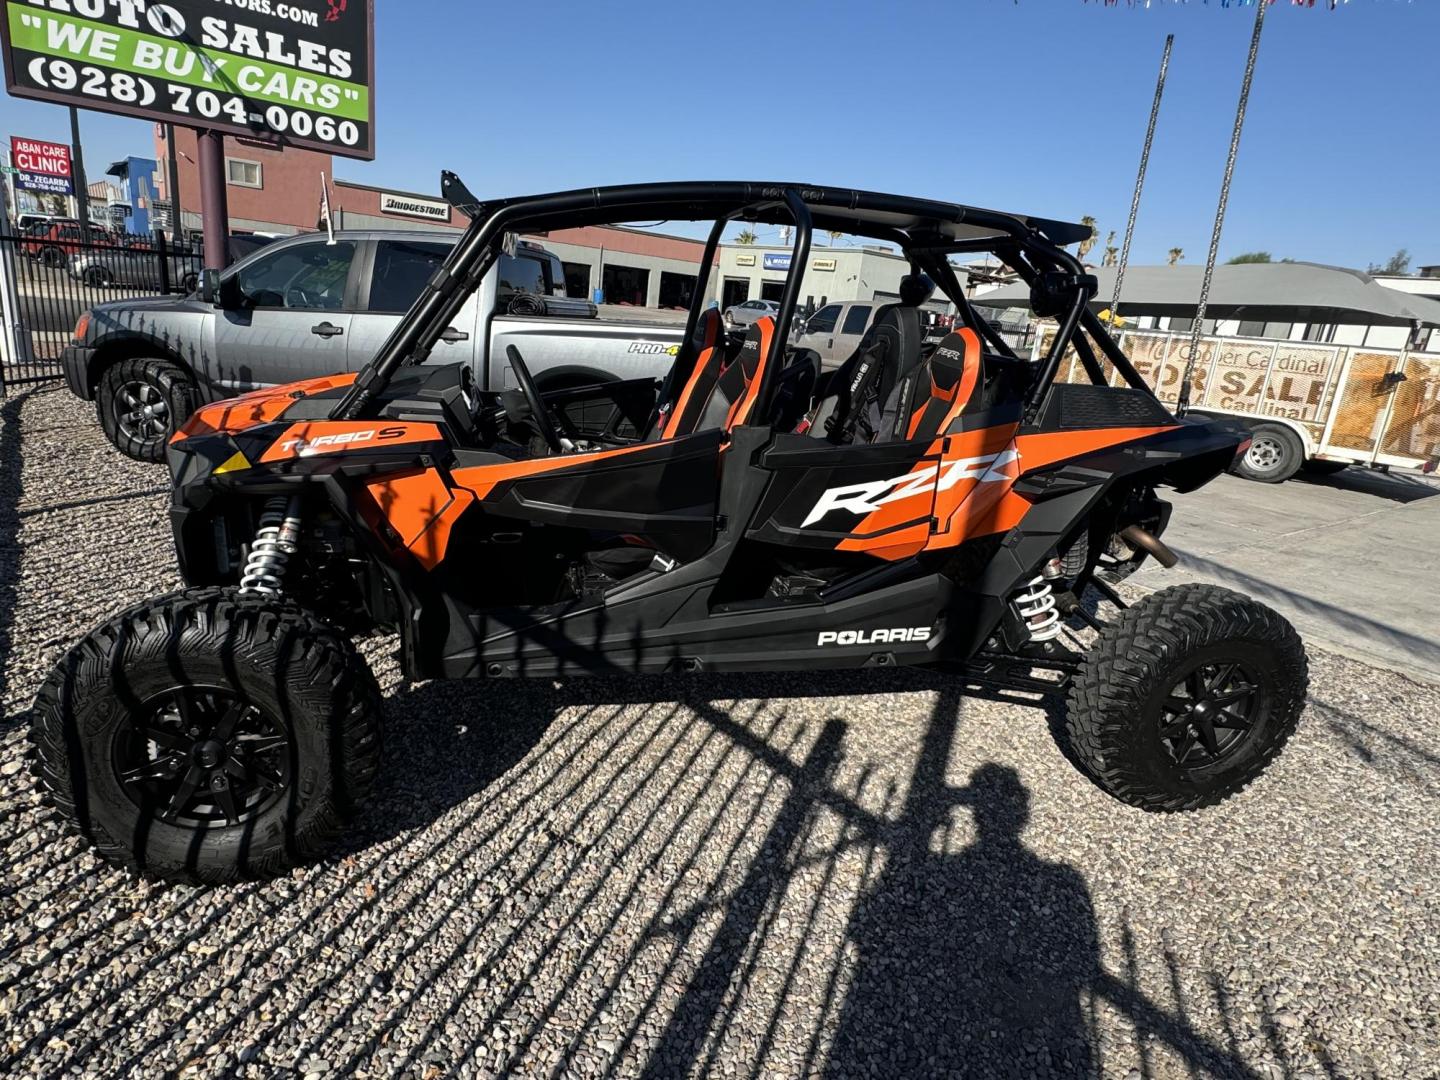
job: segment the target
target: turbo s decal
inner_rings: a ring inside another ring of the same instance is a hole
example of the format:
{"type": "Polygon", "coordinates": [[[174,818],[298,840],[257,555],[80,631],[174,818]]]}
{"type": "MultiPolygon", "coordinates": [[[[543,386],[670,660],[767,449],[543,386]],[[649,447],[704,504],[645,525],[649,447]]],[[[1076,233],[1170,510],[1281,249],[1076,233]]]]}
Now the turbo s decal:
{"type": "Polygon", "coordinates": [[[262,462],[304,458],[356,449],[367,449],[419,442],[440,441],[442,437],[438,428],[430,423],[401,423],[377,425],[373,422],[351,421],[316,421],[293,424],[269,447],[261,458],[262,462]]]}
{"type": "Polygon", "coordinates": [[[1003,469],[1018,458],[1017,452],[1012,448],[995,453],[932,464],[892,479],[868,482],[831,488],[824,491],[802,523],[801,528],[817,523],[833,510],[844,510],[855,515],[867,515],[886,505],[917,496],[947,491],[965,478],[984,483],[1010,479],[1003,469]]]}

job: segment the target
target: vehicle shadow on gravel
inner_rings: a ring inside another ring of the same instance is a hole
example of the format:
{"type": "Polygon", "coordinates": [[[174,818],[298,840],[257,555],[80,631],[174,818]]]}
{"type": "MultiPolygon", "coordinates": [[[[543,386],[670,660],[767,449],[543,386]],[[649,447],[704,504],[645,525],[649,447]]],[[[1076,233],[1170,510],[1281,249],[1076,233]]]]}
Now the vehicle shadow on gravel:
{"type": "MultiPolygon", "coordinates": [[[[1032,796],[1012,767],[980,764],[962,786],[946,777],[967,697],[979,696],[1042,708],[1058,735],[1061,702],[972,687],[960,693],[953,675],[922,671],[583,679],[507,683],[484,696],[456,694],[448,684],[427,684],[395,695],[388,712],[402,712],[411,728],[390,734],[392,777],[377,801],[383,808],[351,849],[356,852],[392,831],[423,826],[448,807],[475,795],[522,761],[564,710],[597,702],[686,709],[789,786],[768,824],[736,886],[707,907],[663,915],[648,934],[682,953],[704,952],[658,1037],[645,1046],[637,1028],[616,1039],[642,1074],[654,1078],[718,1072],[737,987],[750,986],[780,907],[804,875],[858,845],[881,870],[854,904],[846,935],[853,959],[834,956],[825,1012],[833,1018],[827,1032],[810,1033],[806,1075],[1096,1075],[1105,1069],[1094,1012],[1104,1002],[1195,1070],[1230,1076],[1255,1075],[1242,1058],[1194,1029],[1186,1015],[1153,1002],[1139,988],[1136,974],[1112,975],[1102,964],[1097,924],[1086,880],[1075,867],[1037,857],[1022,841],[1032,796]],[[934,691],[936,703],[911,775],[886,812],[869,808],[836,781],[849,725],[837,717],[825,722],[800,760],[735,717],[729,702],[934,691]],[[834,849],[817,853],[808,841],[824,814],[839,815],[847,838],[834,849]],[[474,742],[458,756],[450,739],[457,723],[474,742]],[[706,943],[702,926],[718,905],[721,922],[706,943]]],[[[775,1019],[754,1060],[765,1061],[799,974],[792,968],[773,1005],[775,1019]]],[[[591,1024],[612,1006],[607,994],[592,1005],[591,1024]]],[[[501,1073],[522,1063],[515,1054],[499,1064],[501,1073]]],[[[422,1057],[417,1049],[398,1065],[422,1057]]]]}
{"type": "MultiPolygon", "coordinates": [[[[6,702],[9,689],[7,674],[9,670],[14,619],[18,601],[21,554],[19,545],[20,505],[23,490],[22,467],[21,412],[30,393],[18,393],[0,403],[0,705],[6,702]]],[[[4,721],[0,719],[0,731],[4,726],[4,721]]]]}
{"type": "MultiPolygon", "coordinates": [[[[947,769],[967,695],[1015,699],[973,687],[962,695],[951,682],[940,694],[897,816],[877,819],[825,782],[842,752],[844,723],[832,720],[791,778],[792,790],[761,847],[768,859],[756,861],[727,906],[726,919],[648,1062],[644,1074],[656,1078],[715,1070],[717,1041],[705,1039],[716,1023],[723,1023],[741,955],[735,945],[765,932],[764,920],[788,886],[804,824],[820,803],[850,818],[851,828],[883,855],[883,871],[854,905],[847,935],[858,958],[842,1003],[827,1055],[807,1062],[805,1072],[834,1076],[1095,1075],[1102,1071],[1093,1010],[1103,1000],[1179,1055],[1190,1069],[1230,1076],[1255,1075],[1241,1059],[1196,1031],[1183,1014],[1171,1014],[1139,992],[1136,979],[1112,976],[1101,963],[1097,923],[1085,878],[1074,867],[1040,859],[1020,840],[1029,816],[1030,794],[1015,769],[990,762],[977,767],[963,787],[949,782],[947,769]],[[955,835],[966,831],[954,820],[956,810],[969,811],[973,841],[957,852],[950,851],[955,835]]],[[[1053,698],[1029,703],[1046,709],[1054,729],[1060,703],[1053,698]]],[[[706,718],[728,728],[725,717],[706,718]]]]}

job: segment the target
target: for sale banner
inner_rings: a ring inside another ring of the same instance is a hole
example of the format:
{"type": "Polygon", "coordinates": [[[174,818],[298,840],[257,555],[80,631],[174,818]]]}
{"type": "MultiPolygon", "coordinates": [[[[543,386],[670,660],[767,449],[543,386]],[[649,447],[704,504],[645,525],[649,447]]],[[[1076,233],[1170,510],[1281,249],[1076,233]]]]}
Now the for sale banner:
{"type": "Polygon", "coordinates": [[[373,0],[150,0],[0,0],[5,9],[0,23],[7,91],[15,95],[230,133],[365,159],[373,159],[373,0]]]}
{"type": "Polygon", "coordinates": [[[11,136],[11,166],[15,169],[14,182],[18,190],[67,196],[74,193],[71,163],[71,150],[68,145],[11,136]]]}

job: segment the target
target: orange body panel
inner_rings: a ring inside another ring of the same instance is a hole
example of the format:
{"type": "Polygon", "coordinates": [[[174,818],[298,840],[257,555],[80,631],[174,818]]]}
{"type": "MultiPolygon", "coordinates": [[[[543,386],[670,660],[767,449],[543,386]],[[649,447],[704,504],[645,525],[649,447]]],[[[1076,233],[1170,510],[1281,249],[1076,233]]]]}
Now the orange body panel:
{"type": "Polygon", "coordinates": [[[442,441],[443,437],[437,424],[375,420],[357,421],[303,421],[292,424],[267,448],[260,461],[265,463],[332,454],[354,449],[373,449],[417,443],[442,441]]]}
{"type": "MultiPolygon", "coordinates": [[[[837,545],[838,550],[863,552],[887,560],[903,559],[923,551],[953,547],[971,539],[1009,530],[1020,523],[1032,504],[1011,489],[1021,475],[1075,457],[1173,429],[1176,425],[1090,430],[1017,436],[1018,425],[1010,424],[952,435],[934,441],[886,503],[860,521],[849,538],[837,545]]],[[[957,396],[958,416],[966,399],[963,387],[957,396]]]]}
{"type": "Polygon", "coordinates": [[[276,419],[301,396],[352,384],[356,376],[352,373],[343,373],[260,390],[202,407],[193,414],[172,438],[172,442],[188,437],[237,431],[276,419]]]}
{"type": "Polygon", "coordinates": [[[444,559],[452,527],[474,499],[471,492],[463,488],[449,489],[438,470],[430,469],[423,472],[399,476],[390,476],[367,483],[366,489],[402,543],[427,570],[433,569],[444,559]]]}

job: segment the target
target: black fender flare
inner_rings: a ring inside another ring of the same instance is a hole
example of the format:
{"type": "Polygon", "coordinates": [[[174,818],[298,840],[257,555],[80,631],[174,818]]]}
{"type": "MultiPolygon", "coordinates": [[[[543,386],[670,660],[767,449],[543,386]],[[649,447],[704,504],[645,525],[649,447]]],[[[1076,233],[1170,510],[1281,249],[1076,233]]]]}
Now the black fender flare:
{"type": "Polygon", "coordinates": [[[164,359],[181,367],[198,386],[199,380],[193,367],[170,345],[150,335],[130,332],[110,335],[94,343],[85,374],[87,387],[93,396],[105,371],[116,363],[129,359],[144,358],[164,359]]]}

